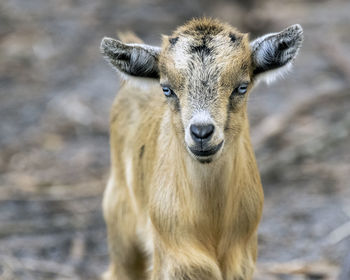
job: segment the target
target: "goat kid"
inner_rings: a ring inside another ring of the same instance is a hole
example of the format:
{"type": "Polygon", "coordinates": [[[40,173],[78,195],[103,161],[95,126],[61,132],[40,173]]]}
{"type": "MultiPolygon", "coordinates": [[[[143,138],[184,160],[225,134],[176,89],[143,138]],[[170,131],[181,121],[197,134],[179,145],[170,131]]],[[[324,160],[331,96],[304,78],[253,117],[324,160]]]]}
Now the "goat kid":
{"type": "Polygon", "coordinates": [[[257,256],[257,228],[261,217],[263,204],[263,192],[256,162],[250,139],[247,112],[247,102],[250,91],[258,80],[271,81],[288,70],[297,54],[303,39],[303,32],[300,25],[293,25],[278,33],[271,33],[249,42],[248,35],[216,20],[203,18],[192,20],[177,29],[170,37],[164,36],[161,48],[138,43],[124,43],[111,38],[103,38],[101,45],[101,52],[112,67],[120,73],[124,81],[113,105],[110,122],[111,174],[104,196],[103,211],[107,226],[111,265],[104,279],[112,280],[149,279],[218,280],[251,279],[257,256]]]}

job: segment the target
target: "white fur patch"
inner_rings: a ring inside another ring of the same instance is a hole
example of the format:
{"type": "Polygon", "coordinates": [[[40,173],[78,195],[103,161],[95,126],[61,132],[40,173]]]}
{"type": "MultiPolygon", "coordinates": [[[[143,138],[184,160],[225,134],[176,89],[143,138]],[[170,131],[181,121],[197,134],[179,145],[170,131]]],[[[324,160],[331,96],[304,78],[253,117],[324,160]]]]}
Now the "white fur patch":
{"type": "Polygon", "coordinates": [[[114,189],[114,187],[116,179],[114,172],[112,172],[109,177],[104,194],[103,203],[103,211],[104,213],[108,213],[109,209],[109,204],[108,206],[111,197],[113,197],[114,189]]]}
{"type": "Polygon", "coordinates": [[[178,69],[186,69],[188,66],[189,56],[188,45],[190,45],[189,43],[189,39],[187,38],[181,38],[181,41],[180,38],[176,44],[176,48],[174,48],[174,57],[175,67],[178,69]]]}
{"type": "Polygon", "coordinates": [[[258,83],[262,81],[266,83],[266,84],[270,84],[277,80],[281,78],[284,78],[291,70],[293,66],[292,62],[288,62],[285,66],[272,70],[266,72],[258,75],[257,79],[257,83],[258,83]]]}
{"type": "Polygon", "coordinates": [[[199,125],[199,124],[203,125],[207,124],[211,124],[213,123],[213,119],[211,117],[209,112],[207,111],[200,111],[196,113],[195,113],[191,119],[190,124],[194,124],[199,125]]]}
{"type": "Polygon", "coordinates": [[[132,157],[130,156],[126,156],[125,163],[124,162],[125,170],[125,174],[126,182],[130,197],[133,207],[136,213],[138,212],[138,207],[135,198],[133,188],[133,182],[134,184],[133,175],[133,164],[132,157]]]}

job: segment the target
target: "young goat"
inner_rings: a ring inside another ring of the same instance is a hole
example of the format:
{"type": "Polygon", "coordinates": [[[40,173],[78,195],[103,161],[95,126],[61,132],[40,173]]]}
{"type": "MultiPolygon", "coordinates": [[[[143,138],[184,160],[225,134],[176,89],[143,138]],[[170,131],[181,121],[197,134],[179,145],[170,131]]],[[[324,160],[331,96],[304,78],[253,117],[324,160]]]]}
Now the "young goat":
{"type": "Polygon", "coordinates": [[[259,79],[271,80],[289,68],[301,45],[303,33],[301,25],[294,25],[278,33],[267,34],[250,43],[247,34],[242,34],[230,26],[211,19],[194,19],[176,30],[171,37],[164,36],[161,48],[140,44],[128,44],[109,38],[103,38],[101,45],[101,50],[105,58],[125,79],[112,108],[110,125],[111,161],[111,175],[104,195],[103,208],[107,225],[111,265],[104,279],[128,280],[133,279],[171,280],[175,279],[218,280],[251,279],[257,256],[257,227],[261,217],[263,204],[263,192],[253,150],[251,145],[246,107],[249,92],[259,79]]]}

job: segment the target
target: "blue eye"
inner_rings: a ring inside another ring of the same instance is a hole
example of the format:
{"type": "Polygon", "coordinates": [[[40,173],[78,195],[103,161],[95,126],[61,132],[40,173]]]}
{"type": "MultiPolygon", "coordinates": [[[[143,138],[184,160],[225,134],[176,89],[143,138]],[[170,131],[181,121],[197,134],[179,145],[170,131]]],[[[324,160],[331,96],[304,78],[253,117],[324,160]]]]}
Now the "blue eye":
{"type": "Polygon", "coordinates": [[[240,95],[242,95],[246,93],[247,92],[248,84],[241,84],[237,89],[237,93],[240,95]]]}
{"type": "Polygon", "coordinates": [[[173,93],[171,89],[168,87],[162,87],[163,93],[164,93],[166,97],[170,97],[173,93]]]}

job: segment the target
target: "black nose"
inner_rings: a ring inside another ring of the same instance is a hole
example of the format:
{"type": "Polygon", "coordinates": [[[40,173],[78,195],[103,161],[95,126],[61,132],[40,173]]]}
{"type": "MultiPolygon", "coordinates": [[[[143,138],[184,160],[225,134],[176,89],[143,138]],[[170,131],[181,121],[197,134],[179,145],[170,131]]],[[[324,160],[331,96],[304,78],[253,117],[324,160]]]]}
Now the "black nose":
{"type": "Polygon", "coordinates": [[[214,125],[210,124],[206,125],[196,125],[192,124],[190,127],[191,135],[193,139],[195,142],[199,142],[203,140],[208,141],[212,135],[214,131],[214,125]]]}

